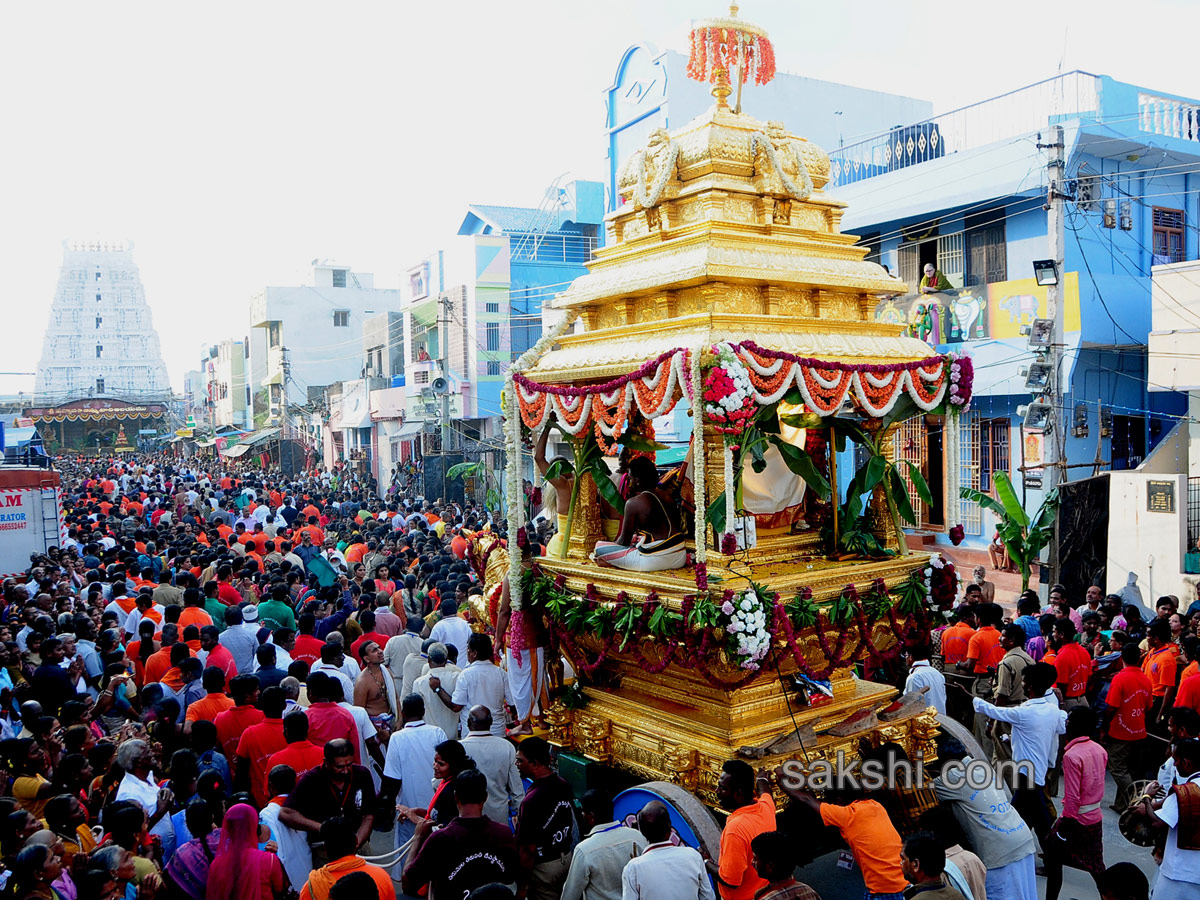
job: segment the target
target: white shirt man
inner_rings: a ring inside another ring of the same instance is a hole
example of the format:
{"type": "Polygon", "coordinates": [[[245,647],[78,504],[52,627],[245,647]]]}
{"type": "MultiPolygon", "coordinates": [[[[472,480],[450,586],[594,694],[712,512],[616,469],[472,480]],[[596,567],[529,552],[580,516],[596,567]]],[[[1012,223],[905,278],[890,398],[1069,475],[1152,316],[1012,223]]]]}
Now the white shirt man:
{"type": "Polygon", "coordinates": [[[562,890],[561,900],[621,900],[623,872],[630,860],[640,855],[646,849],[648,842],[638,829],[625,826],[623,822],[612,821],[595,825],[574,849],[569,871],[562,890]]]}
{"type": "Polygon", "coordinates": [[[462,740],[463,749],[474,761],[478,770],[488,779],[488,795],[483,811],[486,817],[506,826],[510,826],[511,812],[519,806],[525,795],[524,787],[516,765],[516,749],[512,742],[491,733],[489,718],[483,717],[478,721],[469,718],[469,723],[476,726],[462,740]]]}
{"type": "Polygon", "coordinates": [[[506,708],[512,701],[506,674],[489,659],[472,661],[459,675],[453,692],[449,692],[453,706],[461,706],[460,733],[468,733],[467,714],[471,707],[481,705],[487,707],[492,716],[491,734],[505,738],[507,717],[506,708]]]}
{"type": "Polygon", "coordinates": [[[421,696],[425,704],[425,720],[440,728],[450,739],[457,739],[459,735],[460,716],[442,702],[430,686],[430,676],[438,677],[443,688],[452,696],[459,676],[462,670],[445,662],[445,649],[443,645],[436,644],[430,647],[429,658],[429,671],[415,679],[413,683],[412,692],[421,696]]]}
{"type": "Polygon", "coordinates": [[[933,707],[940,714],[946,715],[946,689],[945,678],[942,672],[931,666],[929,659],[913,660],[904,688],[905,693],[918,691],[922,688],[927,688],[924,697],[927,706],[933,707]]]}
{"type": "Polygon", "coordinates": [[[354,687],[354,682],[338,667],[331,663],[315,662],[310,669],[310,673],[322,672],[336,679],[342,686],[344,697],[353,699],[354,687]]]}
{"type": "Polygon", "coordinates": [[[1047,770],[1053,764],[1057,754],[1057,736],[1065,733],[1066,712],[1059,709],[1057,697],[1052,691],[1048,691],[1042,696],[1029,699],[1016,707],[999,707],[977,697],[972,701],[975,712],[1012,725],[1011,740],[1013,759],[1028,761],[1032,767],[1035,784],[1040,787],[1044,786],[1047,770]]]}
{"type": "Polygon", "coordinates": [[[702,858],[697,851],[684,845],[676,846],[667,841],[648,845],[642,855],[630,860],[622,872],[622,900],[715,900],[711,882],[702,858]]]}
{"type": "MultiPolygon", "coordinates": [[[[136,606],[127,616],[125,624],[125,633],[130,641],[136,640],[140,637],[139,628],[144,615],[136,606]]],[[[150,610],[157,614],[158,618],[149,617],[156,625],[156,631],[161,631],[161,624],[166,611],[162,606],[156,603],[152,603],[150,610]]]]}
{"type": "Polygon", "coordinates": [[[472,632],[470,625],[464,620],[454,614],[443,618],[434,625],[430,633],[431,639],[445,644],[455,646],[458,651],[458,660],[466,659],[467,644],[472,632]]]}
{"type": "Polygon", "coordinates": [[[404,697],[413,692],[416,680],[428,672],[428,657],[425,651],[410,653],[404,660],[402,666],[402,678],[399,687],[400,696],[404,697]]]}
{"type": "MultiPolygon", "coordinates": [[[[384,776],[401,782],[397,800],[398,804],[410,808],[428,808],[433,796],[433,763],[436,746],[448,738],[439,727],[428,723],[421,717],[411,721],[406,721],[401,729],[390,737],[385,756],[384,776]]],[[[415,825],[406,818],[397,818],[395,847],[403,846],[414,834],[415,825]]],[[[402,869],[404,860],[403,856],[399,862],[402,869]]]]}

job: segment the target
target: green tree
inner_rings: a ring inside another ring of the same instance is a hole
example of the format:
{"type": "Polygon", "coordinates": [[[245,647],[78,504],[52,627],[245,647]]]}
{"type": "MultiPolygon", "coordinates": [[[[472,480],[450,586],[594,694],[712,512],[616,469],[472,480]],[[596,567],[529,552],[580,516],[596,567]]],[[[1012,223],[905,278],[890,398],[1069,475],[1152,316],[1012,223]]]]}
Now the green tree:
{"type": "Polygon", "coordinates": [[[1006,472],[997,472],[992,476],[998,500],[973,488],[960,488],[961,498],[975,502],[994,513],[998,520],[997,530],[1011,560],[1018,564],[1022,579],[1022,592],[1028,588],[1032,564],[1053,537],[1059,501],[1057,489],[1049,491],[1032,519],[1025,511],[1006,472]]]}

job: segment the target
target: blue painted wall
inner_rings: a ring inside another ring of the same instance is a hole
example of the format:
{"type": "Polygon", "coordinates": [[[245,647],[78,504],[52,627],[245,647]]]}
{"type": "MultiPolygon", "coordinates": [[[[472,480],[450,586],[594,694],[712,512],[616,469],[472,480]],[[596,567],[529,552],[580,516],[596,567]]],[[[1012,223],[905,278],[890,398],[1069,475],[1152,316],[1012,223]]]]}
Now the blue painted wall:
{"type": "MultiPolygon", "coordinates": [[[[924,119],[932,114],[932,103],[924,100],[779,72],[769,85],[744,87],[743,112],[761,121],[782,121],[793,133],[805,137],[827,151],[896,124],[924,119]]],[[[616,207],[615,180],[628,157],[646,144],[649,133],[657,127],[679,128],[714,105],[710,86],[686,78],[687,55],[672,51],[660,51],[641,43],[627,49],[620,60],[613,84],[606,90],[609,210],[616,207]]]]}

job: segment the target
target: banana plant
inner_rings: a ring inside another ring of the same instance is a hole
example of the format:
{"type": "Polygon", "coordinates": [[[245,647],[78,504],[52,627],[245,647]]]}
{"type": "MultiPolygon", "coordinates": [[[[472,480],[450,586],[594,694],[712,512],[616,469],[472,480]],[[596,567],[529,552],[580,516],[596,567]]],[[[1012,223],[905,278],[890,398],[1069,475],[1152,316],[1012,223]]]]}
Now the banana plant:
{"type": "Polygon", "coordinates": [[[1019,566],[1022,579],[1022,592],[1028,588],[1032,564],[1052,538],[1060,499],[1056,489],[1049,492],[1032,518],[1025,511],[1006,472],[997,472],[992,476],[997,498],[971,488],[960,488],[960,496],[993,512],[998,520],[997,531],[1012,560],[1019,566]]]}
{"type": "Polygon", "coordinates": [[[620,513],[624,513],[624,500],[610,477],[610,471],[605,461],[605,456],[594,436],[589,432],[577,438],[569,438],[574,464],[566,460],[558,459],[551,463],[545,475],[546,480],[552,480],[569,474],[573,476],[564,537],[559,552],[560,559],[567,557],[582,479],[580,473],[591,475],[597,489],[606,502],[620,513]]]}
{"type": "Polygon", "coordinates": [[[450,467],[446,472],[446,478],[450,480],[461,477],[482,478],[485,486],[485,502],[490,509],[497,509],[503,513],[503,496],[495,480],[495,476],[491,468],[481,462],[463,462],[450,467]]]}
{"type": "MultiPolygon", "coordinates": [[[[899,539],[899,555],[906,555],[908,551],[903,535],[903,523],[915,526],[917,521],[904,480],[906,473],[920,501],[930,506],[933,502],[931,491],[919,468],[909,460],[891,461],[885,455],[885,442],[892,440],[889,431],[892,425],[917,415],[921,412],[911,398],[903,396],[873,430],[866,430],[860,422],[846,417],[830,417],[820,420],[820,425],[830,429],[834,452],[844,452],[847,439],[862,447],[868,454],[867,462],[858,469],[847,487],[846,499],[839,509],[839,520],[842,525],[834,552],[846,551],[863,555],[888,555],[879,541],[864,527],[863,520],[871,497],[878,486],[882,489],[888,511],[899,539]]],[[[780,417],[781,422],[798,427],[812,427],[810,414],[797,416],[787,415],[780,417]]]]}
{"type": "MultiPolygon", "coordinates": [[[[765,452],[771,447],[777,449],[789,470],[800,478],[823,500],[827,500],[833,495],[828,479],[821,473],[810,455],[806,451],[783,440],[780,434],[780,421],[799,427],[814,427],[808,416],[779,416],[776,405],[760,408],[747,426],[734,453],[735,509],[742,509],[742,472],[748,463],[754,472],[762,472],[766,466],[765,452]],[[803,418],[804,424],[797,423],[803,418]]],[[[725,498],[723,493],[711,500],[706,511],[706,520],[719,537],[727,530],[725,498]]],[[[784,399],[799,405],[802,401],[799,390],[793,389],[784,399]]]]}

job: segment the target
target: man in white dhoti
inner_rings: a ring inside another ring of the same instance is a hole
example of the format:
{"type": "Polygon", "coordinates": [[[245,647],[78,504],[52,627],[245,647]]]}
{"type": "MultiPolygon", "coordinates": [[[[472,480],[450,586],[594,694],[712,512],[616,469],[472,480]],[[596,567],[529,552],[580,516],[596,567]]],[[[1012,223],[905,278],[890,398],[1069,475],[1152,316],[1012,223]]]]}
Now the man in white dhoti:
{"type": "Polygon", "coordinates": [[[538,719],[539,726],[544,727],[543,714],[549,705],[545,661],[545,650],[552,642],[541,610],[511,610],[510,577],[520,578],[522,573],[532,562],[528,545],[522,543],[522,568],[516,573],[505,577],[496,625],[499,649],[503,652],[511,699],[516,710],[516,724],[506,733],[511,736],[532,734],[534,716],[538,719]]]}

